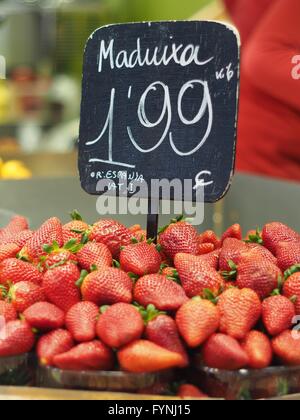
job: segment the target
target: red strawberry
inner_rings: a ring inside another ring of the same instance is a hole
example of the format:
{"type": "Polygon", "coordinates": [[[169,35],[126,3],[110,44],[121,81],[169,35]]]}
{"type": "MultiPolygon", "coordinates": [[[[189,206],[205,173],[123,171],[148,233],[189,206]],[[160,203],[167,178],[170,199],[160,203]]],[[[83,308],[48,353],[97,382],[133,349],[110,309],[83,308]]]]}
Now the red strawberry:
{"type": "Polygon", "coordinates": [[[262,369],[266,368],[270,366],[273,358],[273,352],[271,343],[268,337],[262,333],[258,331],[252,331],[248,333],[248,334],[242,344],[242,348],[245,350],[248,355],[249,359],[249,365],[248,363],[249,368],[254,369],[262,369]]]}
{"type": "Polygon", "coordinates": [[[180,333],[187,345],[192,348],[196,348],[202,344],[214,333],[218,330],[220,322],[220,314],[218,309],[212,302],[198,298],[196,298],[189,301],[182,306],[177,313],[176,318],[176,323],[180,333]]]}
{"type": "Polygon", "coordinates": [[[279,268],[283,271],[285,271],[291,267],[297,264],[300,264],[300,240],[299,242],[291,243],[284,242],[277,245],[276,250],[276,254],[279,268]]]}
{"type": "Polygon", "coordinates": [[[80,249],[81,245],[80,246],[76,244],[76,240],[74,239],[65,244],[63,248],[59,247],[58,243],[55,242],[51,245],[44,245],[43,249],[46,254],[40,258],[40,264],[46,269],[52,269],[66,264],[67,263],[71,263],[78,264],[77,258],[74,254],[80,249]]]}
{"type": "Polygon", "coordinates": [[[138,231],[142,230],[142,229],[141,225],[137,224],[132,226],[128,229],[134,234],[135,232],[139,232],[138,231]]]}
{"type": "Polygon", "coordinates": [[[221,249],[216,249],[215,251],[202,255],[199,256],[201,261],[205,262],[209,266],[215,270],[219,270],[219,261],[221,249]]]}
{"type": "Polygon", "coordinates": [[[198,251],[197,255],[203,255],[208,254],[214,251],[215,249],[215,248],[214,244],[210,243],[202,243],[204,244],[199,244],[198,249],[198,251]]]}
{"type": "Polygon", "coordinates": [[[262,237],[265,247],[268,248],[275,256],[277,245],[281,242],[300,242],[300,235],[292,229],[284,224],[279,222],[274,222],[269,224],[265,225],[262,232],[262,237]]]}
{"type": "Polygon", "coordinates": [[[0,284],[6,285],[9,283],[15,284],[22,281],[29,281],[38,285],[42,284],[42,274],[35,266],[31,264],[14,258],[10,258],[5,260],[0,263],[0,284]]]}
{"type": "Polygon", "coordinates": [[[257,323],[262,313],[262,308],[260,300],[257,294],[252,289],[244,289],[240,290],[235,288],[227,289],[219,298],[218,303],[218,308],[221,314],[220,331],[221,332],[230,336],[238,340],[244,339],[248,333],[257,323]]]}
{"type": "Polygon", "coordinates": [[[173,281],[162,275],[156,274],[142,277],[136,283],[134,291],[134,300],[144,307],[146,307],[151,304],[155,306],[158,310],[167,311],[177,311],[188,299],[182,287],[173,281]]]}
{"type": "Polygon", "coordinates": [[[61,222],[56,218],[52,218],[47,221],[36,231],[31,239],[26,243],[25,247],[21,251],[20,255],[32,261],[37,260],[40,256],[45,255],[43,248],[44,245],[50,245],[56,242],[60,247],[63,245],[62,228],[61,222]]]}
{"type": "Polygon", "coordinates": [[[65,244],[69,242],[71,240],[75,239],[78,244],[83,240],[84,235],[88,235],[89,228],[88,224],[82,221],[78,220],[74,220],[62,226],[63,243],[65,244]]]}
{"type": "Polygon", "coordinates": [[[285,297],[289,299],[294,298],[295,298],[295,305],[296,315],[300,315],[300,272],[294,274],[289,277],[288,278],[284,284],[283,289],[283,293],[285,297]]]}
{"type": "Polygon", "coordinates": [[[3,245],[7,245],[12,243],[18,246],[20,251],[33,236],[33,232],[30,230],[25,230],[13,236],[6,237],[6,239],[1,241],[0,242],[3,245]]]}
{"type": "Polygon", "coordinates": [[[96,266],[98,268],[107,267],[111,267],[113,262],[112,254],[106,245],[100,243],[92,242],[88,242],[77,254],[77,259],[79,264],[81,268],[90,271],[92,266],[96,266]]]}
{"type": "Polygon", "coordinates": [[[182,357],[182,362],[180,367],[187,367],[189,363],[189,359],[186,351],[180,338],[177,326],[174,320],[170,316],[164,315],[159,315],[149,322],[146,328],[145,335],[148,340],[172,352],[179,353],[182,357]]]}
{"type": "Polygon", "coordinates": [[[207,230],[198,236],[198,242],[199,244],[203,244],[208,243],[213,244],[215,249],[219,249],[221,246],[221,242],[220,240],[214,231],[210,230],[207,230]]]}
{"type": "Polygon", "coordinates": [[[140,242],[145,242],[147,239],[147,234],[146,230],[145,230],[141,227],[142,226],[138,224],[130,227],[129,229],[133,235],[133,237],[137,239],[139,243],[140,242]]]}
{"type": "Polygon", "coordinates": [[[0,248],[0,262],[10,258],[16,258],[16,256],[20,250],[20,248],[18,245],[11,243],[12,244],[1,245],[0,248]]]}
{"type": "Polygon", "coordinates": [[[180,281],[177,270],[173,267],[163,267],[165,268],[161,268],[161,274],[169,278],[170,279],[177,280],[178,284],[180,281]]]}
{"type": "Polygon", "coordinates": [[[191,298],[198,295],[203,296],[206,289],[210,289],[213,294],[217,295],[222,287],[224,286],[224,281],[221,275],[213,268],[212,268],[204,258],[205,256],[195,258],[191,258],[185,254],[177,254],[174,261],[178,273],[187,296],[191,298]]]}
{"type": "Polygon", "coordinates": [[[51,332],[47,334],[42,336],[39,340],[37,344],[37,348],[36,352],[40,362],[42,365],[49,366],[53,365],[53,358],[57,355],[64,353],[70,350],[74,345],[74,343],[71,334],[67,331],[62,329],[58,329],[51,332]]]}
{"type": "Polygon", "coordinates": [[[233,238],[228,238],[224,240],[222,248],[220,255],[219,264],[221,272],[222,271],[230,271],[231,269],[230,265],[230,261],[235,262],[233,263],[238,264],[242,254],[249,251],[249,249],[248,245],[244,242],[240,240],[233,238]]]}
{"type": "Polygon", "coordinates": [[[91,229],[90,241],[95,241],[99,243],[105,244],[110,250],[114,258],[118,257],[120,250],[121,246],[126,246],[130,244],[133,236],[131,231],[126,227],[120,223],[116,221],[112,220],[101,220],[94,224],[91,229]]]}
{"type": "Polygon", "coordinates": [[[17,312],[22,313],[31,306],[35,303],[44,301],[45,299],[43,288],[31,282],[24,281],[11,286],[8,294],[8,298],[9,302],[13,305],[17,312]]]}
{"type": "Polygon", "coordinates": [[[133,237],[139,242],[147,242],[147,231],[142,229],[138,231],[137,231],[132,235],[134,235],[133,237]]]}
{"type": "Polygon", "coordinates": [[[254,255],[255,252],[256,254],[258,259],[262,258],[265,259],[271,263],[275,265],[277,265],[277,259],[268,249],[261,245],[256,243],[248,243],[249,250],[249,254],[254,255]]]}
{"type": "Polygon", "coordinates": [[[299,332],[295,331],[288,331],[290,330],[284,332],[275,338],[274,338],[272,342],[273,350],[275,354],[281,361],[284,365],[293,366],[300,366],[300,336],[299,332]]]}
{"type": "Polygon", "coordinates": [[[294,304],[287,298],[283,296],[277,295],[279,296],[273,296],[265,300],[264,300],[262,308],[263,308],[262,316],[264,324],[267,330],[270,335],[275,336],[280,334],[291,327],[296,313],[294,304]]]}
{"type": "Polygon", "coordinates": [[[76,281],[78,281],[80,274],[79,270],[74,264],[70,263],[47,271],[44,276],[43,282],[43,286],[45,294],[47,298],[50,302],[54,304],[65,312],[66,312],[74,305],[80,301],[80,294],[79,290],[76,285],[76,281]]]}
{"type": "Polygon", "coordinates": [[[234,238],[240,240],[242,240],[243,237],[242,230],[241,226],[239,224],[235,224],[228,228],[228,229],[222,236],[221,241],[222,243],[222,245],[226,238],[234,238]]]}
{"type": "Polygon", "coordinates": [[[24,247],[29,240],[33,237],[34,233],[33,231],[29,230],[25,230],[21,232],[14,237],[14,243],[18,245],[20,248],[24,247]]]}
{"type": "Polygon", "coordinates": [[[140,242],[142,243],[133,244],[126,247],[121,251],[120,256],[120,260],[121,266],[124,271],[128,273],[132,273],[138,276],[143,276],[149,274],[154,274],[159,272],[162,260],[160,255],[155,246],[146,242],[140,242]]]}
{"type": "Polygon", "coordinates": [[[244,256],[240,260],[238,267],[238,273],[236,285],[240,288],[249,288],[253,290],[258,294],[261,299],[268,297],[278,286],[279,281],[282,277],[282,273],[280,269],[276,266],[265,259],[261,258],[260,260],[256,255],[250,254],[244,256]]]}
{"type": "Polygon", "coordinates": [[[249,358],[247,354],[243,349],[237,340],[229,336],[222,334],[213,334],[205,344],[203,348],[203,359],[206,366],[217,369],[226,370],[238,370],[245,367],[249,364],[249,358]]]}
{"type": "Polygon", "coordinates": [[[125,371],[136,373],[149,373],[179,367],[182,362],[182,357],[180,354],[172,352],[149,341],[143,340],[137,340],[122,348],[118,353],[118,358],[121,369],[125,371]]]}
{"type": "Polygon", "coordinates": [[[88,342],[94,340],[96,336],[96,326],[97,320],[99,316],[99,308],[94,303],[90,302],[79,302],[70,309],[66,315],[66,327],[73,337],[75,341],[80,342],[88,342]]]}
{"type": "Polygon", "coordinates": [[[27,353],[31,351],[35,343],[35,337],[30,326],[26,321],[21,321],[17,320],[8,322],[1,331],[0,346],[0,357],[4,357],[15,356],[27,353]]]}
{"type": "Polygon", "coordinates": [[[119,348],[135,340],[140,339],[144,331],[144,322],[137,308],[131,305],[124,303],[119,303],[107,308],[103,314],[100,317],[97,324],[97,335],[105,344],[112,348],[119,348]]]}
{"type": "Polygon", "coordinates": [[[263,243],[263,241],[261,237],[261,231],[258,229],[252,229],[248,231],[245,238],[245,241],[253,243],[263,243]]]}
{"type": "Polygon", "coordinates": [[[11,239],[12,238],[21,232],[28,229],[28,221],[26,218],[17,215],[13,217],[9,223],[0,233],[0,242],[7,239],[7,238],[11,239]]]}
{"type": "Polygon", "coordinates": [[[0,321],[2,316],[7,324],[7,322],[8,322],[17,320],[18,316],[17,312],[13,305],[10,303],[4,301],[0,301],[0,321]]]}
{"type": "Polygon", "coordinates": [[[175,219],[168,227],[161,231],[159,238],[159,242],[164,252],[169,258],[174,259],[177,253],[184,253],[188,254],[197,255],[199,246],[198,241],[198,233],[196,229],[190,224],[186,222],[182,221],[177,222],[175,219]]]}
{"type": "Polygon", "coordinates": [[[92,342],[83,343],[78,345],[67,352],[56,356],[53,358],[53,362],[54,366],[64,370],[77,371],[86,371],[93,370],[97,371],[104,370],[108,371],[113,368],[114,362],[113,352],[107,347],[99,341],[90,341],[92,342]]]}
{"type": "Polygon", "coordinates": [[[193,385],[189,384],[184,384],[179,387],[177,396],[180,398],[184,399],[195,398],[202,399],[209,398],[207,397],[209,396],[204,393],[197,387],[193,385]]]}
{"type": "Polygon", "coordinates": [[[92,302],[100,306],[112,304],[121,302],[126,303],[132,303],[132,295],[133,285],[132,281],[127,274],[120,270],[115,268],[108,268],[102,271],[95,271],[86,276],[82,284],[81,289],[83,300],[92,302]]]}
{"type": "Polygon", "coordinates": [[[23,315],[27,322],[34,328],[40,331],[49,331],[58,329],[63,327],[65,323],[65,315],[63,311],[54,305],[47,302],[39,302],[34,304],[24,311],[23,315]]]}

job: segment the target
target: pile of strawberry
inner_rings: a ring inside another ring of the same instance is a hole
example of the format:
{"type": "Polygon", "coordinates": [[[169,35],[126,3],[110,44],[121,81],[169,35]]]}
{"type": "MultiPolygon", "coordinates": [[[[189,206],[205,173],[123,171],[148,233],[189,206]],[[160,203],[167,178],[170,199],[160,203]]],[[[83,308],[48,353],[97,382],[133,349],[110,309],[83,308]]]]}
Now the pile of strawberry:
{"type": "Polygon", "coordinates": [[[64,226],[56,217],[48,220],[35,232],[29,231],[26,219],[16,216],[6,228],[0,230],[0,285],[1,291],[0,314],[6,322],[0,341],[0,358],[35,351],[41,364],[68,370],[111,370],[116,368],[130,372],[152,372],[189,366],[195,352],[202,355],[203,364],[209,367],[230,370],[245,368],[262,369],[279,362],[284,365],[300,365],[300,341],[292,329],[295,316],[300,314],[300,235],[282,223],[269,223],[260,231],[249,232],[244,240],[240,225],[231,226],[219,239],[212,230],[199,234],[192,225],[178,218],[160,232],[158,245],[146,240],[146,234],[139,225],[128,228],[114,220],[101,220],[90,226],[75,211],[72,221],[64,226]]]}

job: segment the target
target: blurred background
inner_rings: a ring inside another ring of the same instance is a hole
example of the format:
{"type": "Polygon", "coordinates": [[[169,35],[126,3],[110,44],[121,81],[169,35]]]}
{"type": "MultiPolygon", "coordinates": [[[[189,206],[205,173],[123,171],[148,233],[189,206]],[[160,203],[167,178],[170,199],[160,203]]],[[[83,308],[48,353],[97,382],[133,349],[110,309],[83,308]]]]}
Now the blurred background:
{"type": "Polygon", "coordinates": [[[238,221],[248,228],[275,218],[285,221],[300,229],[297,207],[300,199],[300,71],[297,79],[297,56],[300,62],[299,0],[184,0],[84,0],[0,0],[0,180],[0,207],[27,215],[35,225],[55,212],[59,216],[74,206],[80,207],[91,217],[95,216],[95,198],[89,197],[80,190],[77,172],[77,147],[83,51],[88,36],[98,27],[110,23],[152,20],[195,19],[223,20],[235,23],[241,34],[242,48],[241,87],[237,166],[238,174],[235,178],[232,190],[226,200],[208,209],[205,224],[220,230],[230,223],[238,221]],[[4,70],[2,56],[7,62],[4,70]]]}
{"type": "Polygon", "coordinates": [[[186,0],[183,8],[180,0],[21,0],[0,0],[0,53],[6,60],[6,80],[0,80],[0,155],[4,164],[1,171],[3,178],[25,178],[31,176],[52,176],[70,175],[74,173],[74,152],[78,135],[82,62],[84,45],[89,35],[97,28],[108,23],[145,20],[183,19],[192,15],[200,8],[208,4],[210,0],[186,0]],[[58,165],[57,161],[64,161],[65,165],[58,165]]]}

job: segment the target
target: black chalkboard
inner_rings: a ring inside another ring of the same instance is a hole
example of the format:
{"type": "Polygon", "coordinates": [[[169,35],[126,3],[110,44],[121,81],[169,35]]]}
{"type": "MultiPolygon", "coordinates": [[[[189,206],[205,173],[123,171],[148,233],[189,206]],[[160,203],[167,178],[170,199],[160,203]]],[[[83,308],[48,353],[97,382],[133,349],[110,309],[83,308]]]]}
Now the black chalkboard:
{"type": "MultiPolygon", "coordinates": [[[[114,194],[130,197],[139,186],[150,185],[153,179],[182,180],[192,180],[192,200],[195,201],[197,187],[205,182],[205,202],[214,202],[223,197],[229,189],[234,171],[239,77],[239,42],[237,33],[233,28],[217,22],[196,21],[192,22],[167,22],[124,24],[108,26],[96,30],[88,40],[84,58],[82,102],[79,147],[79,168],[82,188],[90,194],[102,194],[97,185],[99,180],[107,179],[108,190],[114,194]]],[[[176,198],[171,190],[171,197],[160,191],[160,198],[176,198]]],[[[146,197],[150,194],[145,190],[140,193],[146,197]]]]}

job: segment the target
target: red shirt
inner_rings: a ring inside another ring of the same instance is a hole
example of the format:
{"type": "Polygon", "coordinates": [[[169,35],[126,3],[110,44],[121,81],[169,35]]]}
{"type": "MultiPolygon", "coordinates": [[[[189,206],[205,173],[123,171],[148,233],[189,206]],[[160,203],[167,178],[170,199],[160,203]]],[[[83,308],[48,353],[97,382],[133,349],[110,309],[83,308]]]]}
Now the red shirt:
{"type": "MultiPolygon", "coordinates": [[[[296,76],[300,74],[296,67],[296,56],[300,56],[300,0],[272,0],[267,10],[260,20],[255,30],[251,31],[242,29],[242,37],[247,40],[242,52],[241,79],[241,90],[238,135],[237,166],[239,170],[293,180],[300,181],[300,80],[296,76]],[[295,64],[291,63],[294,58],[295,64]]],[[[264,0],[236,0],[246,5],[248,2],[249,8],[239,13],[247,13],[249,18],[254,15],[249,12],[264,0]]],[[[254,13],[257,19],[258,15],[254,13]]]]}

